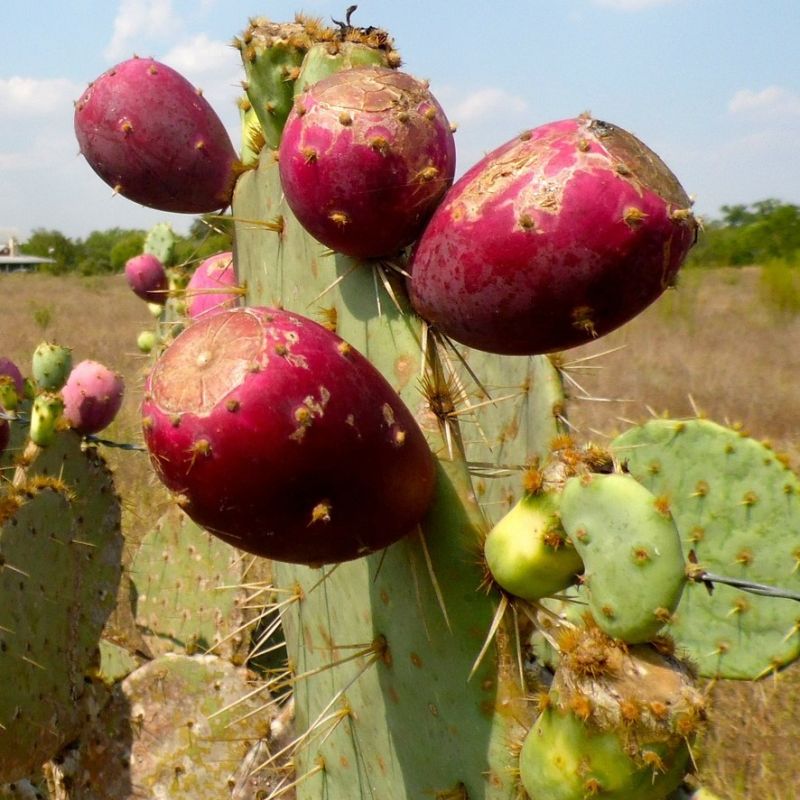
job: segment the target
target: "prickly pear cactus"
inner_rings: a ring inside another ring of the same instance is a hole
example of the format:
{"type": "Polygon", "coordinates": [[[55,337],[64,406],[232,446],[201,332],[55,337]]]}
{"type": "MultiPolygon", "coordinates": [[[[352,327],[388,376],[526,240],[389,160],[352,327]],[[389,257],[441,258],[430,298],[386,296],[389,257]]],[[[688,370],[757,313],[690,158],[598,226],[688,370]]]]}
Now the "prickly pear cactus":
{"type": "Polygon", "coordinates": [[[257,577],[247,573],[255,559],[244,557],[215,537],[201,529],[174,506],[166,512],[141,542],[130,570],[134,583],[137,624],[152,655],[174,652],[210,652],[231,659],[237,656],[242,661],[249,642],[247,621],[248,615],[244,608],[249,594],[244,585],[257,577]]]}
{"type": "Polygon", "coordinates": [[[433,337],[405,304],[402,283],[390,265],[357,262],[326,251],[300,228],[282,199],[276,164],[266,153],[257,170],[241,177],[235,195],[236,253],[240,279],[247,283],[249,305],[280,305],[326,322],[381,369],[421,422],[439,462],[438,497],[424,525],[411,536],[379,554],[321,571],[275,563],[276,584],[296,588],[295,602],[285,605],[284,625],[296,679],[298,738],[294,751],[300,797],[359,797],[461,796],[493,798],[513,797],[516,788],[509,742],[520,736],[520,722],[526,715],[523,693],[510,647],[489,647],[474,672],[497,609],[498,597],[481,593],[480,542],[489,525],[472,484],[471,468],[480,473],[480,492],[490,518],[502,513],[520,492],[519,469],[547,451],[563,403],[554,369],[546,357],[505,359],[502,368],[477,373],[493,359],[478,353],[463,354],[433,337]]]}
{"type": "Polygon", "coordinates": [[[2,569],[0,573],[0,657],[5,688],[0,694],[0,780],[8,781],[26,777],[78,733],[84,721],[80,700],[86,688],[84,677],[96,657],[100,634],[115,603],[121,572],[122,543],[119,502],[105,464],[94,450],[83,451],[78,436],[65,430],[46,450],[26,449],[27,458],[17,465],[13,480],[3,485],[0,495],[2,569]]]}
{"type": "MultiPolygon", "coordinates": [[[[800,523],[800,480],[769,447],[741,433],[707,420],[653,420],[624,432],[612,443],[617,457],[626,462],[633,476],[670,505],[687,554],[692,550],[696,563],[692,567],[719,575],[800,592],[800,548],[795,534],[800,523]]],[[[705,584],[690,581],[668,629],[704,675],[746,679],[762,677],[800,656],[800,630],[796,600],[759,595],[719,583],[710,592],[705,584]]]]}

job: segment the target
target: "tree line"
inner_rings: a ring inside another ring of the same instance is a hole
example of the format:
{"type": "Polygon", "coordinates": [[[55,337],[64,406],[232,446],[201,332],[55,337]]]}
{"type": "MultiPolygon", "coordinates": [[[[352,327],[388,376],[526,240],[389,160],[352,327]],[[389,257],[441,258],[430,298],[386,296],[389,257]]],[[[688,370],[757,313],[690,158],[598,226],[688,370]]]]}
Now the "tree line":
{"type": "MultiPolygon", "coordinates": [[[[20,251],[26,254],[53,259],[54,263],[40,265],[41,270],[57,274],[72,273],[86,276],[118,273],[123,271],[127,261],[142,252],[147,230],[115,228],[92,232],[84,239],[72,239],[57,230],[40,228],[34,229],[28,239],[20,245],[20,251]]],[[[212,219],[198,218],[192,225],[187,236],[176,234],[175,263],[184,263],[205,258],[218,252],[230,250],[232,245],[232,223],[230,219],[212,219]]]]}
{"type": "MultiPolygon", "coordinates": [[[[697,243],[690,253],[687,265],[701,267],[760,265],[778,261],[791,265],[800,265],[800,207],[774,199],[766,199],[754,203],[722,206],[720,219],[705,220],[697,243]]],[[[142,252],[146,231],[117,228],[107,230],[91,232],[85,239],[72,240],[58,230],[36,229],[20,248],[25,253],[54,259],[55,264],[42,266],[46,270],[58,273],[70,272],[85,275],[121,273],[129,258],[142,252]]],[[[217,252],[231,249],[232,222],[230,218],[198,218],[192,225],[187,236],[177,236],[176,263],[182,263],[204,258],[217,252]]]]}
{"type": "Polygon", "coordinates": [[[800,207],[774,199],[767,199],[747,205],[742,204],[721,206],[721,219],[704,221],[697,245],[690,252],[688,264],[696,266],[732,266],[763,265],[776,261],[792,265],[800,265],[800,207]]]}

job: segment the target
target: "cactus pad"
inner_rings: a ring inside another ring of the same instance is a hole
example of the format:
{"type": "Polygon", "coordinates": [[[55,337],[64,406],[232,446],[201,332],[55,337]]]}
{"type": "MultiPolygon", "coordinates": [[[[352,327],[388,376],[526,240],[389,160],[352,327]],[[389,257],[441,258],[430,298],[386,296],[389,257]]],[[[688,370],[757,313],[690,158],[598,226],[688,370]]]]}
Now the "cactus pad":
{"type": "Polygon", "coordinates": [[[586,566],[582,581],[594,619],[606,633],[631,643],[651,640],[669,619],[679,601],[685,580],[684,563],[679,534],[668,508],[661,500],[626,474],[597,474],[570,478],[564,487],[560,507],[562,524],[586,566]]]}
{"type": "Polygon", "coordinates": [[[0,543],[3,567],[0,576],[0,623],[2,672],[6,689],[0,693],[0,780],[21,778],[53,755],[79,730],[82,720],[76,701],[84,692],[84,676],[96,654],[100,633],[113,607],[120,578],[122,542],[119,505],[106,469],[95,453],[81,453],[78,437],[64,432],[46,451],[42,451],[20,475],[24,479],[19,487],[9,486],[0,497],[4,509],[0,543]]]}
{"type": "MultiPolygon", "coordinates": [[[[626,461],[633,477],[669,501],[687,553],[693,551],[701,568],[709,572],[800,592],[800,550],[795,533],[800,526],[800,481],[768,447],[736,431],[706,420],[658,420],[627,430],[612,443],[617,458],[626,461]]],[[[796,600],[759,596],[718,583],[711,594],[705,586],[693,582],[687,585],[669,632],[698,665],[702,675],[744,679],[759,678],[800,656],[800,613],[796,600]]]]}
{"type": "Polygon", "coordinates": [[[247,645],[245,633],[241,629],[246,617],[242,608],[247,592],[240,586],[245,578],[246,567],[252,560],[201,529],[176,507],[172,507],[164,514],[151,531],[144,536],[133,562],[131,572],[135,587],[137,624],[151,652],[156,655],[183,650],[190,653],[209,651],[230,659],[247,645]]]}

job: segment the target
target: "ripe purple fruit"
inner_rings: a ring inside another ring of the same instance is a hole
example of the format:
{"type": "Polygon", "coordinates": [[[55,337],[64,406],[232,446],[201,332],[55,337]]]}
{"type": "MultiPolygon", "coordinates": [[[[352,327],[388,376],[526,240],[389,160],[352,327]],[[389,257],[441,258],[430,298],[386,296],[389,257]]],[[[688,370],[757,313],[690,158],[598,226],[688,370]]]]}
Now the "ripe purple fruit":
{"type": "Polygon", "coordinates": [[[197,214],[215,211],[229,205],[239,165],[233,145],[219,117],[202,95],[182,76],[171,68],[152,59],[135,57],[113,67],[91,83],[76,103],[74,119],[75,130],[82,153],[96,173],[118,193],[138,203],[165,211],[197,214]]]}
{"type": "Polygon", "coordinates": [[[584,117],[547,124],[521,135],[490,153],[460,178],[437,209],[416,246],[411,263],[410,295],[416,311],[443,333],[474,348],[502,354],[536,354],[570,348],[605,334],[633,318],[670,286],[695,237],[697,225],[690,211],[691,200],[660,158],[630,133],[602,121],[584,117]]]}
{"type": "Polygon", "coordinates": [[[214,254],[199,264],[188,283],[185,290],[187,315],[192,319],[236,306],[241,296],[237,279],[232,251],[214,254]]]}
{"type": "Polygon", "coordinates": [[[61,391],[64,402],[63,416],[74,430],[83,435],[94,434],[106,428],[114,419],[121,405],[124,391],[123,377],[102,364],[92,360],[84,360],[74,367],[61,391]]]}
{"type": "Polygon", "coordinates": [[[163,353],[147,379],[142,411],[145,441],[160,479],[176,494],[183,509],[194,521],[240,549],[277,560],[314,565],[349,560],[386,547],[414,529],[431,504],[435,482],[434,459],[414,418],[382,375],[352,346],[313,321],[287,311],[264,308],[238,308],[204,316],[185,329],[163,353]]]}
{"type": "Polygon", "coordinates": [[[287,202],[303,226],[322,243],[339,252],[359,258],[391,256],[415,239],[454,178],[455,148],[451,128],[441,108],[425,84],[404,73],[387,68],[365,67],[340,71],[316,83],[298,97],[284,127],[279,154],[280,175],[287,202]]]}
{"type": "Polygon", "coordinates": [[[154,255],[149,253],[143,253],[128,260],[125,265],[125,276],[129,286],[137,296],[148,302],[164,305],[167,299],[168,280],[164,266],[160,260],[154,255]]]}

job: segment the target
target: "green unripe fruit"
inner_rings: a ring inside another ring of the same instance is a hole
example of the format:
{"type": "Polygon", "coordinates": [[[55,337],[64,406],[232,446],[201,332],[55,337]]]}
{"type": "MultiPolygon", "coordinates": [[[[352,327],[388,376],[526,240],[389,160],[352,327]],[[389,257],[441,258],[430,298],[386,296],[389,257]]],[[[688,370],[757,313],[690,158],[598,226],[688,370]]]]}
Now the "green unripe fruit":
{"type": "Polygon", "coordinates": [[[60,395],[44,391],[35,397],[31,411],[30,432],[30,438],[32,442],[40,447],[46,447],[55,441],[58,430],[58,424],[62,417],[64,406],[64,402],[60,395]]]}
{"type": "Polygon", "coordinates": [[[520,756],[520,776],[523,786],[531,797],[552,800],[583,800],[596,796],[609,800],[661,800],[679,784],[688,765],[689,753],[685,745],[681,746],[682,751],[672,767],[660,768],[669,755],[663,742],[649,745],[644,757],[634,758],[626,751],[624,732],[605,731],[587,724],[572,713],[548,709],[542,713],[525,739],[520,756]]]}
{"type": "Polygon", "coordinates": [[[487,565],[496,583],[507,592],[527,600],[536,600],[563,590],[573,582],[575,575],[583,569],[583,561],[569,542],[559,520],[556,495],[550,493],[526,494],[492,529],[485,540],[484,551],[487,565]]]}
{"type": "Polygon", "coordinates": [[[164,305],[156,303],[147,303],[147,306],[150,313],[154,318],[159,319],[163,315],[164,311],[164,305]]]}
{"type": "Polygon", "coordinates": [[[145,330],[140,332],[137,338],[137,346],[140,351],[145,354],[149,354],[159,342],[159,338],[155,332],[150,330],[145,330]]]}
{"type": "Polygon", "coordinates": [[[32,376],[39,388],[46,391],[55,392],[62,388],[72,368],[72,349],[50,342],[42,342],[35,350],[32,357],[32,376]]]}
{"type": "Polygon", "coordinates": [[[4,375],[0,375],[0,409],[10,412],[15,412],[19,405],[20,399],[14,380],[11,377],[4,375]]]}

